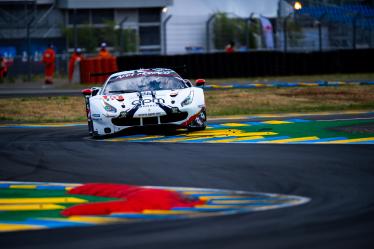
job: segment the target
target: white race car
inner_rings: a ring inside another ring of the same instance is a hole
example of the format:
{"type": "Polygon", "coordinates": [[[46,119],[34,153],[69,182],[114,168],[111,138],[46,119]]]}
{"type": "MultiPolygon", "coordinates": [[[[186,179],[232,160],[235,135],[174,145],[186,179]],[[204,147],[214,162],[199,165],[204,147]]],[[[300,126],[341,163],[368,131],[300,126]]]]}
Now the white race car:
{"type": "Polygon", "coordinates": [[[143,69],[119,72],[111,75],[101,88],[95,87],[81,91],[85,96],[88,125],[90,134],[95,137],[116,133],[130,127],[155,126],[166,126],[174,128],[186,128],[189,130],[202,130],[206,128],[206,109],[203,90],[201,87],[205,84],[205,80],[201,79],[196,80],[196,87],[193,86],[189,80],[183,79],[173,70],[161,68],[156,68],[152,69],[143,69]]]}

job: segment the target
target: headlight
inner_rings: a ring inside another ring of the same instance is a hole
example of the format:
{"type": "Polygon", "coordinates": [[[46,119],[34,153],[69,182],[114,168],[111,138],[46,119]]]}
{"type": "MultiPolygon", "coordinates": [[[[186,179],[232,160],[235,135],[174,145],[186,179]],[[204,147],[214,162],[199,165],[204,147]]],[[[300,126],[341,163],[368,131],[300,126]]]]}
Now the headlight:
{"type": "Polygon", "coordinates": [[[181,105],[182,107],[188,105],[192,103],[194,94],[192,90],[189,95],[181,102],[181,105]]]}
{"type": "Polygon", "coordinates": [[[107,112],[116,113],[117,111],[118,110],[114,107],[105,102],[104,103],[104,108],[107,112]]]}

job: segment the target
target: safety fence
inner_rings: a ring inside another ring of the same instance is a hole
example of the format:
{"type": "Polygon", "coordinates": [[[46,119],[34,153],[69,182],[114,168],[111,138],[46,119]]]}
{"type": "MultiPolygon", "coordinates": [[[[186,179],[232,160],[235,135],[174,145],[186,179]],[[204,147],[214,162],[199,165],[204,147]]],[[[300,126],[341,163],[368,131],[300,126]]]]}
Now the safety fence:
{"type": "MultiPolygon", "coordinates": [[[[107,75],[92,77],[91,73],[103,73],[144,68],[155,68],[164,67],[174,69],[185,78],[219,78],[273,76],[302,75],[330,74],[341,73],[367,73],[374,72],[374,64],[370,62],[374,56],[374,49],[361,49],[357,50],[346,50],[315,52],[289,52],[265,51],[239,52],[230,54],[224,53],[195,54],[175,55],[172,56],[148,55],[121,56],[116,59],[104,59],[97,61],[91,58],[83,60],[81,64],[81,83],[101,83],[105,81],[107,75]]],[[[26,75],[30,71],[33,75],[38,74],[42,74],[44,66],[40,61],[33,62],[29,68],[27,63],[18,58],[14,60],[9,69],[9,77],[20,75],[26,75]]],[[[56,63],[56,74],[67,75],[67,57],[58,56],[56,63]]]]}
{"type": "Polygon", "coordinates": [[[118,70],[129,70],[143,68],[153,68],[162,67],[173,68],[184,77],[189,78],[218,78],[241,77],[274,76],[299,75],[331,74],[338,73],[359,73],[374,72],[374,64],[370,62],[374,56],[374,49],[367,49],[363,50],[343,50],[323,52],[300,52],[288,53],[271,51],[245,52],[241,52],[229,54],[225,53],[195,54],[167,56],[159,56],[155,55],[151,56],[127,56],[117,57],[118,70]]]}
{"type": "MultiPolygon", "coordinates": [[[[38,54],[37,56],[33,56],[30,60],[23,56],[17,56],[7,59],[8,67],[9,65],[8,72],[8,76],[9,78],[24,76],[26,79],[29,74],[31,78],[37,75],[42,75],[44,71],[44,65],[42,61],[42,55],[38,54]]],[[[55,64],[55,75],[67,75],[67,67],[68,59],[67,55],[63,54],[57,54],[55,64]]]]}

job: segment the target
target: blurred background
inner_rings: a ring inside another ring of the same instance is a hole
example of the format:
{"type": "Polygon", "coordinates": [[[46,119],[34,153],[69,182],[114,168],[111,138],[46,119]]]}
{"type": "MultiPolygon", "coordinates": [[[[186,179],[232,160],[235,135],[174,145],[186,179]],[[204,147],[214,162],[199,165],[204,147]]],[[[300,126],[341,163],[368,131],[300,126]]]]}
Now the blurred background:
{"type": "Polygon", "coordinates": [[[164,67],[179,65],[188,65],[190,77],[246,77],[250,76],[366,72],[373,72],[373,64],[369,60],[373,58],[374,34],[374,0],[307,0],[299,1],[277,0],[110,0],[103,1],[89,0],[40,0],[8,1],[0,0],[0,55],[6,59],[9,65],[8,77],[31,76],[43,73],[42,55],[49,44],[53,44],[56,52],[56,74],[62,77],[67,75],[69,59],[75,48],[81,48],[86,58],[97,56],[101,42],[106,42],[108,50],[116,57],[119,70],[134,69],[142,67],[164,67]]]}

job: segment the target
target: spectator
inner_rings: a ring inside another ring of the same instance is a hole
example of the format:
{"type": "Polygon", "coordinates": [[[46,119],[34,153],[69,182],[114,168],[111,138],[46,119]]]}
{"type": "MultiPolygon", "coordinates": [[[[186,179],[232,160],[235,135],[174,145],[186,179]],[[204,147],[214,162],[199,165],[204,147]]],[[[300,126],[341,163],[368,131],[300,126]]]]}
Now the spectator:
{"type": "Polygon", "coordinates": [[[53,79],[55,68],[55,63],[56,55],[52,44],[49,44],[48,48],[44,51],[42,60],[45,66],[45,84],[53,84],[53,79]]]}
{"type": "Polygon", "coordinates": [[[73,82],[73,78],[74,78],[74,82],[79,81],[77,82],[81,81],[78,79],[80,78],[79,76],[77,80],[76,78],[78,77],[73,77],[73,75],[79,75],[79,65],[80,61],[85,57],[82,55],[82,51],[81,48],[76,48],[69,61],[69,82],[73,82]]]}
{"type": "Polygon", "coordinates": [[[0,79],[5,78],[7,75],[8,70],[8,66],[6,58],[2,56],[0,56],[0,79]]]}
{"type": "Polygon", "coordinates": [[[225,49],[226,53],[231,53],[235,52],[235,43],[232,41],[231,41],[226,45],[225,49]]]}
{"type": "Polygon", "coordinates": [[[99,52],[99,58],[111,58],[113,57],[111,53],[107,50],[107,44],[104,42],[101,43],[101,48],[99,52]]]}

